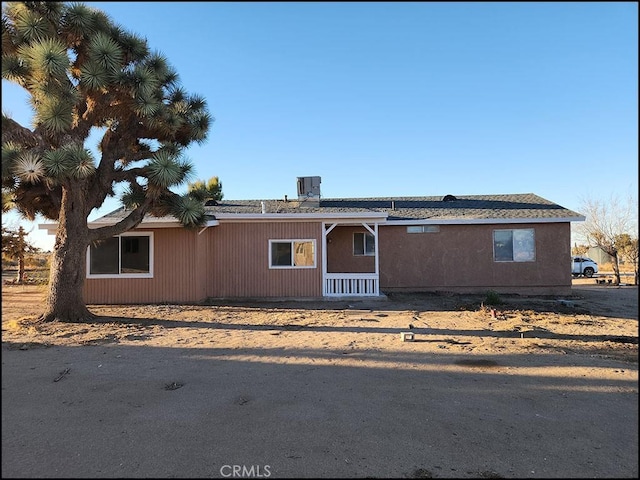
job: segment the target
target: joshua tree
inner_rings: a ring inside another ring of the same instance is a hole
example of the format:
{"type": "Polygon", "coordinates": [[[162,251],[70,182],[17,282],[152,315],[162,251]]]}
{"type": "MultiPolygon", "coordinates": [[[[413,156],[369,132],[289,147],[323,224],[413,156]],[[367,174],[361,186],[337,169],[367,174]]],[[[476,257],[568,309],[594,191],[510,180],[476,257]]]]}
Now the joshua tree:
{"type": "Polygon", "coordinates": [[[223,196],[222,188],[222,184],[217,176],[215,176],[210,178],[207,182],[200,180],[188,184],[188,189],[189,193],[192,197],[202,201],[209,200],[217,201],[222,200],[223,196]]]}
{"type": "Polygon", "coordinates": [[[3,188],[2,191],[2,213],[6,213],[10,211],[14,206],[11,193],[3,188]]]}
{"type": "Polygon", "coordinates": [[[58,222],[45,310],[40,320],[80,321],[93,317],[86,307],[82,291],[85,275],[85,254],[90,243],[117,235],[138,225],[146,214],[159,215],[172,214],[186,226],[201,226],[204,221],[204,208],[201,201],[188,195],[179,196],[169,189],[187,181],[193,166],[183,158],[184,151],[192,143],[205,141],[212,120],[203,97],[189,94],[180,86],[178,76],[162,54],[150,51],[145,40],[115,24],[105,13],[79,3],[45,2],[3,2],[2,23],[2,78],[20,85],[28,92],[33,113],[31,129],[2,114],[2,186],[12,197],[14,208],[31,221],[39,214],[58,222]],[[107,197],[114,196],[114,185],[124,183],[127,187],[121,199],[131,213],[113,226],[89,230],[87,220],[92,210],[101,206],[107,197]],[[95,147],[95,157],[86,141],[96,132],[102,137],[95,147]]]}
{"type": "Polygon", "coordinates": [[[18,271],[16,279],[17,283],[24,283],[25,279],[25,257],[27,253],[36,253],[40,250],[26,240],[27,233],[21,225],[17,230],[12,230],[8,228],[2,227],[2,255],[18,261],[18,271]]]}

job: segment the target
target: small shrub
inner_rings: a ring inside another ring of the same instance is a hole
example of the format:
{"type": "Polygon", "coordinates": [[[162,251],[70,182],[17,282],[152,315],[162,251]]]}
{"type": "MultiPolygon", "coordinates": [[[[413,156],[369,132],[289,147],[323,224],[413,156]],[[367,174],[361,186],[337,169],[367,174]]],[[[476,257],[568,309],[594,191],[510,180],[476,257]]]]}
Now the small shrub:
{"type": "Polygon", "coordinates": [[[503,303],[503,302],[500,296],[496,291],[490,290],[488,291],[487,291],[484,303],[488,305],[498,305],[503,303]]]}

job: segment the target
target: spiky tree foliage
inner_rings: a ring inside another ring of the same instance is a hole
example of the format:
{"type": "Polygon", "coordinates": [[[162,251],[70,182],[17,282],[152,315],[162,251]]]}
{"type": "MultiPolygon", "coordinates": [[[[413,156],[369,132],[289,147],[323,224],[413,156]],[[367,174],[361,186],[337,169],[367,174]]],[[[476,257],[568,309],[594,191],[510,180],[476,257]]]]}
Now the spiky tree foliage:
{"type": "Polygon", "coordinates": [[[163,215],[172,213],[186,226],[201,226],[205,220],[203,204],[186,195],[180,196],[169,190],[188,180],[193,166],[182,156],[189,145],[205,141],[212,120],[203,97],[189,94],[180,86],[178,76],[162,54],[150,50],[145,40],[115,24],[105,13],[79,3],[47,2],[3,2],[2,21],[2,78],[20,85],[28,92],[33,113],[33,125],[23,126],[4,114],[2,118],[2,169],[3,209],[6,195],[24,217],[33,220],[37,214],[59,221],[51,265],[50,290],[42,320],[78,321],[91,317],[81,293],[85,274],[84,255],[89,244],[135,228],[147,214],[163,215]],[[127,187],[121,201],[130,209],[129,216],[112,226],[89,230],[87,224],[88,215],[114,193],[114,185],[124,183],[127,187]],[[90,132],[102,131],[102,137],[95,149],[86,143],[90,132]]]}
{"type": "Polygon", "coordinates": [[[207,181],[201,180],[197,180],[191,183],[188,183],[188,195],[193,198],[200,201],[212,200],[217,201],[222,200],[223,196],[222,188],[222,184],[217,176],[213,176],[207,181]]]}
{"type": "Polygon", "coordinates": [[[30,243],[26,238],[28,234],[21,225],[16,231],[8,228],[2,227],[2,254],[10,259],[18,261],[18,271],[16,279],[17,283],[24,283],[25,277],[25,255],[28,253],[35,253],[39,251],[39,249],[30,243]]]}
{"type": "Polygon", "coordinates": [[[10,211],[10,210],[14,208],[13,197],[11,193],[3,188],[2,191],[2,213],[6,213],[10,211]]]}

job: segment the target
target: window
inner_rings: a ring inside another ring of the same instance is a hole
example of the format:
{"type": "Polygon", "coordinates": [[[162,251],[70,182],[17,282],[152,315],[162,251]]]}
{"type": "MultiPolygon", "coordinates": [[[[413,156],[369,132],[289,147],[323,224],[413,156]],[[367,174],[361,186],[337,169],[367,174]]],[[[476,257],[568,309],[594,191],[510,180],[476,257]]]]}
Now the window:
{"type": "Polygon", "coordinates": [[[315,268],[315,240],[269,240],[269,262],[270,268],[315,268]]]}
{"type": "Polygon", "coordinates": [[[494,255],[494,260],[498,262],[526,262],[535,260],[535,242],[534,229],[516,229],[512,230],[495,230],[493,233],[494,255]]]}
{"type": "Polygon", "coordinates": [[[375,241],[374,236],[369,233],[354,233],[353,248],[353,256],[371,256],[375,255],[375,241]]]}
{"type": "Polygon", "coordinates": [[[413,226],[407,226],[407,233],[436,233],[440,231],[440,230],[439,226],[427,225],[417,225],[413,226]]]}
{"type": "Polygon", "coordinates": [[[88,250],[87,267],[88,278],[97,277],[152,277],[152,254],[153,238],[152,233],[138,234],[124,234],[91,244],[88,250]]]}

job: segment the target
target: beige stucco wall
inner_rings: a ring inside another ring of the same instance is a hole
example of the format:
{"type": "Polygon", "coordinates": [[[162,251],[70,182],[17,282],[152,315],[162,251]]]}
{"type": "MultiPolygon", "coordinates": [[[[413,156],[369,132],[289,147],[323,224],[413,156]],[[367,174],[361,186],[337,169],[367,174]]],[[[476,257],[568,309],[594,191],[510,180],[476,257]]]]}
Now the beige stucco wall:
{"type": "Polygon", "coordinates": [[[383,292],[402,291],[430,291],[485,292],[490,289],[503,293],[536,294],[567,294],[571,292],[570,255],[570,223],[536,224],[462,225],[441,225],[438,233],[407,234],[405,226],[385,226],[380,228],[379,241],[380,259],[380,287],[383,292]],[[516,229],[533,228],[535,232],[535,245],[536,257],[534,262],[495,262],[493,258],[493,231],[497,229],[516,229]]]}
{"type": "Polygon", "coordinates": [[[357,255],[353,255],[353,234],[357,232],[371,233],[362,226],[336,226],[329,234],[327,238],[327,269],[328,273],[375,273],[375,256],[357,255]]]}

